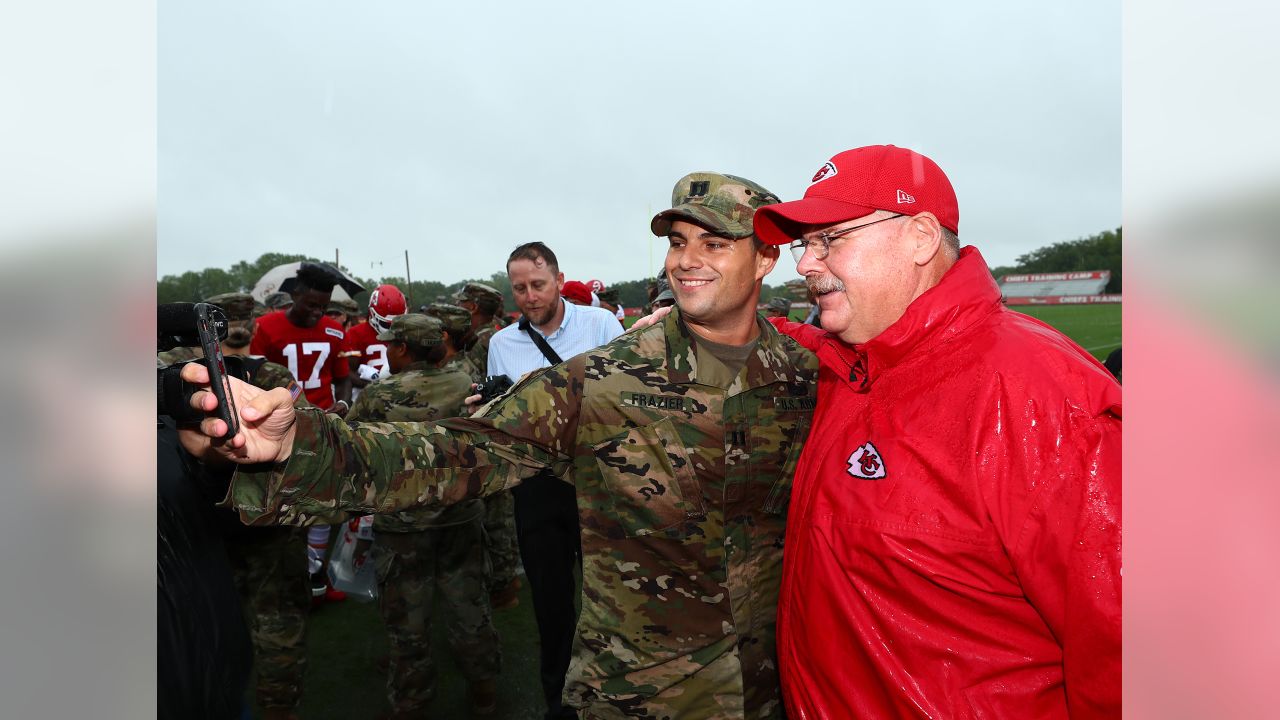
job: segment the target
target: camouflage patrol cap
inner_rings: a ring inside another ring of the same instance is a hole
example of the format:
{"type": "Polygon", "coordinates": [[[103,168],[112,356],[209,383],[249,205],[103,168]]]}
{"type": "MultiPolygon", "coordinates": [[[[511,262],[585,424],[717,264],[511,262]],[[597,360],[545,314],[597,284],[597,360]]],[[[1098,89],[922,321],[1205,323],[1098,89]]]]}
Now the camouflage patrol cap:
{"type": "Polygon", "coordinates": [[[775,297],[770,300],[767,304],[767,309],[775,310],[784,314],[784,315],[789,313],[791,308],[791,302],[785,298],[775,297]]]}
{"type": "Polygon", "coordinates": [[[432,347],[440,344],[443,339],[443,325],[439,319],[416,313],[407,313],[393,317],[391,321],[389,328],[375,337],[379,340],[401,342],[414,347],[421,348],[432,347]]]}
{"type": "Polygon", "coordinates": [[[276,292],[268,295],[264,298],[264,304],[270,311],[285,309],[293,304],[292,298],[289,294],[281,292],[276,292]]]}
{"type": "Polygon", "coordinates": [[[618,290],[610,288],[595,292],[599,299],[612,305],[618,304],[618,290]]]}
{"type": "Polygon", "coordinates": [[[439,319],[443,325],[444,329],[450,333],[451,337],[459,338],[470,330],[471,324],[471,315],[469,311],[456,305],[444,303],[433,303],[424,307],[424,313],[428,316],[439,319]]]}
{"type": "Polygon", "coordinates": [[[239,321],[252,319],[255,303],[251,295],[243,293],[223,293],[203,299],[205,303],[216,305],[224,312],[228,320],[239,321]]]}
{"type": "Polygon", "coordinates": [[[503,300],[502,294],[496,289],[483,283],[470,282],[452,296],[454,301],[473,301],[482,312],[494,314],[501,308],[503,300]]]}
{"type": "Polygon", "coordinates": [[[359,305],[354,300],[348,299],[340,299],[338,300],[331,300],[326,309],[326,313],[331,312],[341,312],[348,315],[360,315],[359,305]]]}
{"type": "Polygon", "coordinates": [[[676,183],[672,193],[672,207],[655,215],[651,222],[651,229],[654,235],[661,237],[669,234],[672,223],[677,220],[689,221],[731,238],[744,238],[753,235],[753,217],[758,208],[780,202],[778,197],[758,184],[740,177],[710,172],[696,172],[685,176],[676,183]]]}
{"type": "Polygon", "coordinates": [[[674,303],[674,295],[672,291],[668,280],[664,271],[656,277],[653,287],[654,296],[650,303],[651,307],[659,307],[659,303],[667,301],[674,303]]]}
{"type": "Polygon", "coordinates": [[[655,294],[660,294],[666,291],[670,291],[670,284],[665,272],[665,271],[657,276],[653,285],[655,294]]]}

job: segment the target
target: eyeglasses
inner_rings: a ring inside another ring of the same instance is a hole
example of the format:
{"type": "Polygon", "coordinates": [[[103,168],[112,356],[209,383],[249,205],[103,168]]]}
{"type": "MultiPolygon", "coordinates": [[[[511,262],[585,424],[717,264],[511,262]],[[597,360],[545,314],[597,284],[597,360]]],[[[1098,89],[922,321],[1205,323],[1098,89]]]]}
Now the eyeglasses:
{"type": "Polygon", "coordinates": [[[829,256],[831,241],[866,227],[905,215],[900,212],[878,220],[834,231],[823,232],[810,239],[802,238],[794,240],[789,246],[792,254],[798,264],[801,261],[806,251],[812,249],[815,259],[824,260],[829,256]]]}

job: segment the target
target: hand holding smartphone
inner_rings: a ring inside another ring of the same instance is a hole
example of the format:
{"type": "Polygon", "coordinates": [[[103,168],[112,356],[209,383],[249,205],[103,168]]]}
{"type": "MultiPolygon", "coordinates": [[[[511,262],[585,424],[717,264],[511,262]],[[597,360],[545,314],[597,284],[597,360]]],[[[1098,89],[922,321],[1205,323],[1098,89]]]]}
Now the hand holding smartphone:
{"type": "Polygon", "coordinates": [[[214,305],[206,303],[196,303],[194,307],[198,334],[210,377],[210,388],[216,398],[218,416],[226,423],[227,431],[222,437],[227,438],[234,437],[239,429],[238,415],[230,385],[225,360],[220,348],[220,340],[227,335],[228,321],[222,310],[214,305]]]}

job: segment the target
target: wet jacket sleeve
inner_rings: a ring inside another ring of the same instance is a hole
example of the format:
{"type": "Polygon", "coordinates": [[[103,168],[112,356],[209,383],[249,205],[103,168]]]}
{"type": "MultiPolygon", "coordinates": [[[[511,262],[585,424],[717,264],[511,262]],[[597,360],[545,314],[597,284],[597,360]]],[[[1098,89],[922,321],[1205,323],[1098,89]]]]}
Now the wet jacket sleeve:
{"type": "Polygon", "coordinates": [[[791,337],[800,345],[814,353],[818,352],[819,340],[826,335],[826,331],[809,324],[792,321],[782,318],[769,318],[769,322],[773,324],[778,331],[791,337]]]}
{"type": "Polygon", "coordinates": [[[1005,469],[1003,487],[994,488],[1001,495],[988,498],[1024,593],[1062,646],[1067,704],[1071,718],[1120,717],[1121,708],[1121,421],[1110,412],[1094,417],[1068,406],[1060,423],[1042,422],[1020,426],[1016,417],[1004,429],[1020,428],[1005,437],[1000,452],[987,455],[1005,469]],[[1044,431],[1057,426],[1059,432],[1044,431]]]}
{"type": "Polygon", "coordinates": [[[422,507],[440,507],[498,492],[545,468],[564,477],[570,468],[577,412],[564,371],[534,375],[488,407],[483,418],[445,420],[437,423],[351,423],[317,410],[298,410],[296,438],[290,460],[275,466],[244,466],[236,474],[224,504],[236,507],[246,525],[303,524],[313,515],[330,515],[335,512],[384,513],[422,507]]]}

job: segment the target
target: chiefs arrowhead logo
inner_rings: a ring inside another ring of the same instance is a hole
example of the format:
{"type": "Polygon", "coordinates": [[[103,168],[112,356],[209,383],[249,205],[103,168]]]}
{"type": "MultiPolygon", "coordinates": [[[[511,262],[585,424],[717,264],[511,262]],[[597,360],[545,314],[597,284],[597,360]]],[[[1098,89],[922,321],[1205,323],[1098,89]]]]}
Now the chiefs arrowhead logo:
{"type": "Polygon", "coordinates": [[[813,184],[837,175],[837,170],[833,163],[828,161],[815,173],[810,183],[813,184]]]}
{"type": "Polygon", "coordinates": [[[871,480],[884,478],[886,473],[884,464],[879,452],[870,441],[853,451],[847,460],[849,474],[854,477],[871,480]]]}

